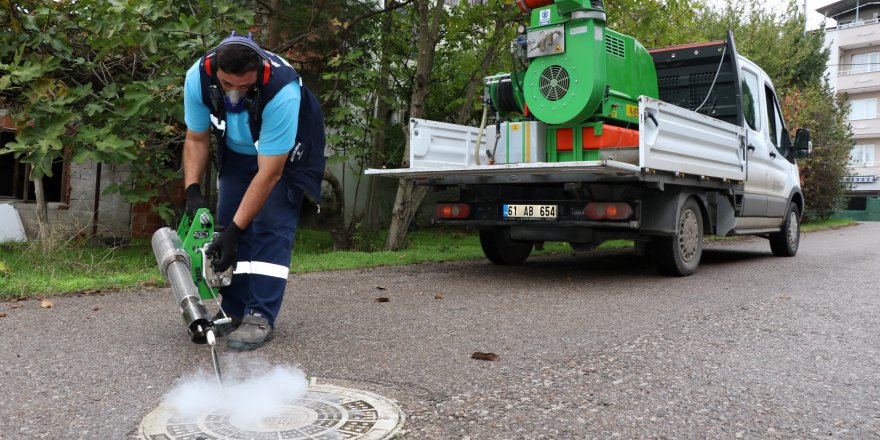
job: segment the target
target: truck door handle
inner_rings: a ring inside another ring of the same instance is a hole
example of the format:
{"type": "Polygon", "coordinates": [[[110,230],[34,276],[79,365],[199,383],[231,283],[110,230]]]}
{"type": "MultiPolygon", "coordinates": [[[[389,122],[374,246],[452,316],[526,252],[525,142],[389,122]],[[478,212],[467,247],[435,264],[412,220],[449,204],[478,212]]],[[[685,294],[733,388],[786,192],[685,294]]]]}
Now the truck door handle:
{"type": "Polygon", "coordinates": [[[776,158],[777,156],[777,154],[773,152],[771,152],[769,153],[771,158],[776,158]]]}
{"type": "Polygon", "coordinates": [[[749,144],[748,147],[747,146],[749,152],[754,152],[756,148],[754,145],[749,144]]]}

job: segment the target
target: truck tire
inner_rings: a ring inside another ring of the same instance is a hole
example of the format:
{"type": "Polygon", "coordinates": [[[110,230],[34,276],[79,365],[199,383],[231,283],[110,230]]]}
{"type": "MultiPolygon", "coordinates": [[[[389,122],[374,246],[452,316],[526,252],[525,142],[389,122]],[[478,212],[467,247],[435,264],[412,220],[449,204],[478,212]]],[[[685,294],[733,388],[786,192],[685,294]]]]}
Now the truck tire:
{"type": "Polygon", "coordinates": [[[693,198],[688,198],[682,206],[678,215],[679,220],[674,235],[670,236],[652,236],[648,249],[654,263],[662,274],[676,276],[688,276],[693,274],[699,265],[703,248],[703,221],[701,209],[693,198]]]}
{"type": "Polygon", "coordinates": [[[487,230],[480,230],[480,244],[485,255],[492,263],[500,265],[514,265],[519,264],[526,260],[532,251],[533,245],[532,241],[518,241],[510,238],[510,232],[509,228],[495,228],[487,230]]]}
{"type": "Polygon", "coordinates": [[[797,205],[791,203],[780,232],[770,234],[769,239],[772,253],[776,256],[789,257],[795,256],[799,247],[800,230],[799,211],[797,205]]]}

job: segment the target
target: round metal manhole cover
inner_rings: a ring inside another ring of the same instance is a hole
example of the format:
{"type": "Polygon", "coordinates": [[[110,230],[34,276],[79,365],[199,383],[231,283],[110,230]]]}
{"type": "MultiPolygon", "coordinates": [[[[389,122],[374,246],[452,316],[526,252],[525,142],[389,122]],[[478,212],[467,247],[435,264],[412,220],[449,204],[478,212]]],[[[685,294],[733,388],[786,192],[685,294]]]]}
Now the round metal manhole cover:
{"type": "Polygon", "coordinates": [[[181,417],[171,407],[164,404],[155,409],[144,418],[139,428],[140,438],[146,440],[211,440],[230,439],[243,440],[354,439],[372,440],[389,438],[403,426],[404,416],[401,410],[391,401],[381,396],[367,392],[328,385],[312,385],[305,396],[284,403],[281,409],[270,416],[263,418],[257,427],[252,423],[242,424],[237,421],[235,415],[224,409],[209,410],[196,417],[181,417]]]}

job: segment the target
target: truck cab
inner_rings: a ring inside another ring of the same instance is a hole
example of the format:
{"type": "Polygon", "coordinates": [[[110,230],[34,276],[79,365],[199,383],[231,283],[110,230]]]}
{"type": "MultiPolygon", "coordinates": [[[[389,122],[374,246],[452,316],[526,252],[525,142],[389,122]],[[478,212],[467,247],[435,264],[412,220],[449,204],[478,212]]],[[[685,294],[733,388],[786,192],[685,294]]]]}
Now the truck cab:
{"type": "MultiPolygon", "coordinates": [[[[737,54],[732,34],[725,41],[675,46],[650,51],[656,66],[661,100],[742,127],[745,131],[745,168],[747,173],[741,195],[741,204],[733,230],[741,232],[780,227],[792,203],[796,206],[799,213],[803,212],[804,204],[794,146],[785,124],[778,98],[771,79],[759,66],[744,56],[737,54]]],[[[808,132],[803,132],[801,144],[808,144],[808,132]]],[[[810,145],[800,145],[802,153],[808,149],[810,145]]]]}

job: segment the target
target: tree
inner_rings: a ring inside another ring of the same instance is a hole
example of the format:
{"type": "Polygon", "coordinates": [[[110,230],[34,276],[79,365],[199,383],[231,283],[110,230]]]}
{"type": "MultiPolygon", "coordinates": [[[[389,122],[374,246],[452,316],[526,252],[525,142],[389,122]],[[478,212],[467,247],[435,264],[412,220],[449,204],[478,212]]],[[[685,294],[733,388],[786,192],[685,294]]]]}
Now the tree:
{"type": "MultiPolygon", "coordinates": [[[[0,105],[12,111],[21,128],[0,153],[11,153],[32,166],[31,179],[39,189],[42,176],[51,176],[51,164],[58,159],[78,163],[89,161],[131,164],[131,184],[114,186],[131,202],[150,200],[177,172],[167,166],[183,139],[181,94],[184,73],[203,51],[219,40],[234,23],[248,22],[251,14],[237,2],[201,0],[183,3],[166,0],[150,2],[107,2],[99,0],[78,0],[53,2],[33,1],[3,2],[0,11],[0,36],[4,42],[0,47],[0,105]]],[[[45,199],[38,194],[41,240],[48,234],[48,220],[45,215],[45,199]]],[[[168,219],[174,212],[166,203],[154,207],[168,219]]]]}
{"type": "MultiPolygon", "coordinates": [[[[510,68],[506,63],[499,63],[499,55],[509,48],[506,42],[513,40],[513,28],[506,25],[519,15],[510,4],[494,1],[483,4],[472,4],[463,1],[456,7],[446,11],[439,3],[431,11],[426,2],[419,3],[418,50],[411,90],[409,114],[405,121],[415,118],[426,118],[462,124],[472,120],[479,107],[478,93],[484,76],[493,69],[510,68]]],[[[414,186],[411,180],[400,179],[385,247],[389,250],[403,247],[408,228],[426,192],[426,188],[414,186]]],[[[409,156],[408,124],[404,123],[403,130],[407,137],[402,160],[405,167],[409,156]]]]}
{"type": "Polygon", "coordinates": [[[675,0],[657,1],[635,0],[606,0],[605,5],[608,28],[634,37],[646,47],[653,48],[693,42],[694,37],[701,32],[696,20],[700,13],[707,9],[701,0],[675,0]]]}
{"type": "MultiPolygon", "coordinates": [[[[443,0],[437,0],[431,8],[428,0],[420,0],[416,2],[419,20],[418,27],[418,54],[416,60],[416,69],[410,103],[409,118],[421,118],[425,112],[425,101],[428,94],[437,42],[439,42],[440,23],[444,12],[444,4],[443,0]]],[[[427,192],[427,187],[415,187],[413,180],[400,179],[393,209],[391,222],[386,242],[386,250],[398,250],[403,244],[407,229],[422,199],[427,192]]],[[[406,146],[403,152],[403,158],[409,157],[410,142],[407,134],[406,146]]]]}
{"type": "Polygon", "coordinates": [[[783,112],[787,117],[789,130],[793,135],[799,127],[810,128],[813,145],[812,154],[806,159],[799,161],[799,168],[802,176],[804,196],[807,202],[804,214],[809,219],[826,219],[843,207],[844,196],[847,186],[843,179],[848,173],[847,164],[852,144],[851,133],[847,119],[849,107],[846,97],[836,94],[826,83],[821,85],[813,85],[802,88],[791,88],[782,96],[780,104],[783,112]]]}

